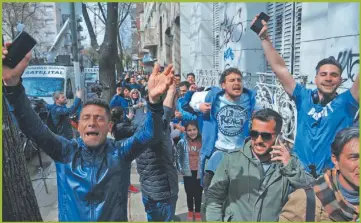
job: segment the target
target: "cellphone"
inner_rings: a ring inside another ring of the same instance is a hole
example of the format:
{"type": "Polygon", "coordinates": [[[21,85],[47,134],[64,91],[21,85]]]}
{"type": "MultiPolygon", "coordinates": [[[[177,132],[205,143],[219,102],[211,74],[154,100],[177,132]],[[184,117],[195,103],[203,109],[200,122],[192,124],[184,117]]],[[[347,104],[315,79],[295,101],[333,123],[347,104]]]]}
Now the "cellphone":
{"type": "Polygon", "coordinates": [[[19,62],[23,59],[28,52],[32,50],[33,47],[37,44],[36,40],[27,33],[25,32],[21,32],[15,39],[12,43],[7,50],[8,50],[8,54],[4,60],[3,59],[3,64],[11,68],[15,68],[19,62]]]}
{"type": "MultiPolygon", "coordinates": [[[[279,134],[276,139],[274,145],[280,145],[281,139],[282,138],[281,134],[279,134]]],[[[272,155],[271,158],[273,158],[279,155],[272,155]]],[[[274,150],[273,148],[272,150],[274,150]]]]}
{"type": "Polygon", "coordinates": [[[263,25],[261,21],[264,20],[266,22],[268,22],[270,18],[271,17],[266,14],[267,13],[261,12],[258,17],[257,19],[251,27],[250,26],[251,30],[252,30],[257,33],[257,35],[259,34],[263,27],[263,25]]]}

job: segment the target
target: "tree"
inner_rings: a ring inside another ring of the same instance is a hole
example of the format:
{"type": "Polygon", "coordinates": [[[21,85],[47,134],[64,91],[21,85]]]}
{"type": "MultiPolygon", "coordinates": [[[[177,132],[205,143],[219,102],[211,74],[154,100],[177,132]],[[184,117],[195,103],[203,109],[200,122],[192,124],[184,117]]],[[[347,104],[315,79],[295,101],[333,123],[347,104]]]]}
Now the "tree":
{"type": "Polygon", "coordinates": [[[5,97],[3,100],[2,106],[3,110],[3,139],[2,137],[3,146],[3,205],[2,203],[3,211],[2,221],[42,221],[42,219],[35,194],[26,165],[25,157],[21,149],[22,146],[17,127],[15,126],[9,112],[5,97]]]}
{"type": "Polygon", "coordinates": [[[96,65],[97,63],[98,65],[98,61],[99,57],[98,52],[91,47],[89,47],[81,51],[84,56],[85,56],[90,59],[91,65],[92,67],[96,65]]]}
{"type": "MultiPolygon", "coordinates": [[[[3,24],[2,28],[5,40],[8,41],[12,40],[16,37],[17,33],[17,28],[18,24],[24,25],[24,31],[28,32],[31,35],[36,37],[38,43],[35,47],[36,49],[40,49],[44,46],[44,41],[46,40],[44,36],[38,36],[39,30],[43,29],[45,21],[44,22],[43,16],[46,15],[45,6],[41,3],[18,3],[14,2],[12,3],[3,3],[3,9],[2,14],[3,24]]],[[[34,53],[35,60],[38,53],[34,53]]]]}
{"type": "MultiPolygon", "coordinates": [[[[91,40],[91,44],[92,48],[96,50],[99,54],[99,61],[100,79],[105,81],[110,80],[107,76],[102,78],[102,73],[106,75],[111,75],[115,77],[115,71],[113,72],[108,71],[104,73],[101,69],[104,69],[100,63],[100,61],[103,59],[100,57],[105,56],[100,52],[101,48],[97,41],[97,36],[94,29],[90,19],[88,11],[95,15],[98,21],[105,25],[105,33],[104,40],[102,45],[104,44],[105,38],[108,33],[106,32],[115,32],[116,36],[114,42],[111,42],[112,47],[112,58],[106,60],[108,66],[111,66],[110,62],[114,61],[113,68],[115,65],[118,75],[122,73],[124,69],[122,64],[123,56],[123,50],[121,37],[119,34],[119,30],[129,14],[132,3],[113,3],[119,7],[115,15],[115,19],[113,16],[111,17],[112,21],[108,21],[109,17],[109,3],[97,3],[96,7],[94,4],[90,6],[84,3],[82,5],[82,11],[85,23],[88,29],[89,35],[91,40]],[[108,29],[108,25],[112,25],[113,29],[108,29]]],[[[105,82],[105,84],[111,86],[109,98],[105,97],[103,98],[107,100],[110,100],[113,93],[115,93],[115,83],[109,82],[105,82]]],[[[112,34],[107,37],[114,36],[112,34]]],[[[109,70],[109,67],[105,68],[109,70]]],[[[107,94],[105,92],[104,96],[107,94]]]]}

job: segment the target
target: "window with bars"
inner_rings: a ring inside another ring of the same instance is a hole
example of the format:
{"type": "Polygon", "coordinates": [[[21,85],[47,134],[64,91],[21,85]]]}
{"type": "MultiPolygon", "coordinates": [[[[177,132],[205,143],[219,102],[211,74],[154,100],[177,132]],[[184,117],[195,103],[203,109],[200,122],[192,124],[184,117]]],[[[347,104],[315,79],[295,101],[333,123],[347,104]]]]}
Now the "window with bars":
{"type": "MultiPolygon", "coordinates": [[[[267,3],[267,13],[270,17],[268,24],[268,33],[273,45],[277,51],[283,58],[290,72],[295,75],[299,75],[300,57],[301,26],[302,8],[302,3],[298,2],[292,3],[267,3]]],[[[272,72],[271,68],[267,62],[267,72],[272,72]]]]}

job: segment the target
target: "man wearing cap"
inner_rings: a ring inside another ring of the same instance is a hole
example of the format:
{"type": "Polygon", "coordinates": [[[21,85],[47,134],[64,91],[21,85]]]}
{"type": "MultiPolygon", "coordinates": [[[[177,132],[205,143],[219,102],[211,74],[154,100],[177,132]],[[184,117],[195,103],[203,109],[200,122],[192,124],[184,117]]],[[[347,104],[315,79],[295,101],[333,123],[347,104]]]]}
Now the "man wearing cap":
{"type": "MultiPolygon", "coordinates": [[[[294,150],[305,167],[307,171],[311,172],[316,177],[322,174],[325,169],[334,167],[331,158],[331,154],[330,147],[335,137],[336,133],[342,129],[352,126],[355,117],[359,108],[359,76],[357,76],[355,81],[350,89],[340,94],[336,92],[342,81],[342,67],[338,61],[333,57],[323,59],[317,64],[316,69],[315,83],[318,88],[314,90],[308,89],[296,82],[288,70],[283,58],[276,51],[268,37],[267,32],[267,23],[262,21],[263,27],[259,35],[266,58],[272,69],[286,92],[295,102],[297,110],[297,133],[295,141],[294,150]]],[[[252,22],[254,23],[257,18],[257,15],[252,22]]]]}

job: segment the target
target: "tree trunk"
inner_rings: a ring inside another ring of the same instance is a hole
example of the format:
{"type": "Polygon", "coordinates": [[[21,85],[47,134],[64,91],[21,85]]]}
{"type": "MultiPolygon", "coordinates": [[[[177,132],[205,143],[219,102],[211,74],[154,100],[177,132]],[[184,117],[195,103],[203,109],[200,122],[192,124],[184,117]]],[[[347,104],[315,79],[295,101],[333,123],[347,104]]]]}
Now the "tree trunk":
{"type": "Polygon", "coordinates": [[[107,18],[105,31],[104,40],[100,47],[99,54],[99,70],[100,82],[110,87],[110,89],[106,91],[103,91],[102,98],[108,102],[112,99],[111,98],[115,93],[116,84],[115,71],[115,62],[114,51],[117,52],[117,33],[120,31],[117,29],[118,19],[118,3],[113,3],[107,2],[107,18]]]}
{"type": "Polygon", "coordinates": [[[42,220],[37,201],[26,165],[25,157],[21,147],[22,147],[17,127],[13,123],[4,97],[3,100],[2,106],[3,110],[3,118],[2,116],[3,124],[3,173],[3,205],[2,203],[3,211],[2,221],[34,221],[38,222],[42,220]]]}
{"type": "Polygon", "coordinates": [[[118,45],[117,43],[119,53],[118,53],[115,55],[114,55],[116,59],[115,64],[115,65],[117,69],[118,76],[116,77],[118,78],[122,76],[124,70],[123,63],[123,52],[122,41],[120,40],[120,36],[119,32],[117,33],[118,45]]]}

